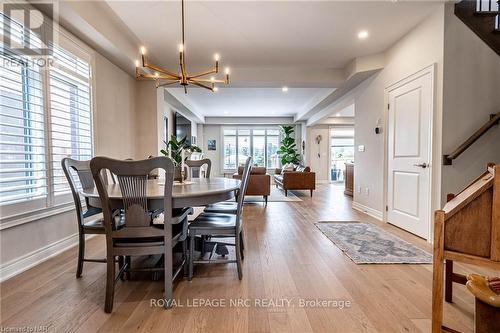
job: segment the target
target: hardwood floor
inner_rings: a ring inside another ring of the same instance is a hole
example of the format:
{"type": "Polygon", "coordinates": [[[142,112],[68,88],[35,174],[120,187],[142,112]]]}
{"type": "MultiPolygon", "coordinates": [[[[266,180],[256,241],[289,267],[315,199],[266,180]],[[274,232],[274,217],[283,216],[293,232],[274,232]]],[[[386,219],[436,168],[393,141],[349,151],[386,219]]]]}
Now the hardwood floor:
{"type": "MultiPolygon", "coordinates": [[[[82,279],[75,279],[77,249],[73,248],[50,260],[1,284],[1,327],[46,326],[50,332],[252,332],[430,332],[432,266],[428,265],[355,265],[314,226],[314,222],[328,220],[355,220],[374,223],[430,252],[431,248],[426,242],[395,227],[381,223],[351,208],[351,200],[343,195],[343,188],[335,185],[320,185],[312,200],[306,192],[300,195],[302,202],[273,202],[264,207],[260,204],[247,204],[244,211],[246,239],[243,281],[238,281],[235,264],[196,266],[194,281],[181,280],[175,285],[174,296],[181,306],[168,310],[151,306],[151,301],[162,298],[162,281],[154,282],[147,278],[117,283],[114,309],[112,315],[103,312],[105,273],[105,264],[85,263],[82,279]],[[294,306],[272,306],[230,307],[229,300],[238,298],[256,301],[261,299],[290,300],[294,306]],[[352,306],[343,308],[299,307],[300,299],[349,301],[352,306]],[[226,300],[226,307],[207,306],[191,307],[196,300],[226,300]]],[[[450,327],[465,332],[472,332],[473,299],[464,286],[454,285],[454,303],[445,305],[445,323],[450,327]]],[[[94,257],[104,257],[104,239],[100,236],[88,240],[87,253],[94,257]]],[[[456,272],[483,271],[456,264],[456,272]]]]}

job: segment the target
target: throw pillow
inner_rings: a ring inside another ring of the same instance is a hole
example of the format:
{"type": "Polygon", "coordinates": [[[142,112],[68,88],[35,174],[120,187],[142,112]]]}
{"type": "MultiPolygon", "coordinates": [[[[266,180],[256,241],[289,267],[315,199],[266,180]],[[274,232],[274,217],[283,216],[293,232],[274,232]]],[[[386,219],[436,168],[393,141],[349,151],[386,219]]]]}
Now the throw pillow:
{"type": "Polygon", "coordinates": [[[291,163],[287,163],[289,164],[285,164],[282,168],[282,174],[286,172],[294,171],[294,167],[296,167],[291,163]]]}

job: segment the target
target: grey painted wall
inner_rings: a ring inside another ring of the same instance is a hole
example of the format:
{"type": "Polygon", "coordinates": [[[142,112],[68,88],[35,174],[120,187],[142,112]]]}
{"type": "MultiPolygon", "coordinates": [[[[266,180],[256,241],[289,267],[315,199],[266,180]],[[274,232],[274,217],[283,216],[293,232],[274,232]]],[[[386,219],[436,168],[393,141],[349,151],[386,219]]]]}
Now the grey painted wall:
{"type": "MultiPolygon", "coordinates": [[[[443,153],[450,153],[488,120],[490,114],[500,112],[500,57],[491,49],[460,20],[453,14],[453,3],[446,5],[445,17],[444,68],[443,133],[443,153]]],[[[500,163],[500,126],[496,126],[453,162],[453,166],[442,166],[442,201],[444,204],[447,193],[457,193],[484,171],[488,162],[500,163]]]]}

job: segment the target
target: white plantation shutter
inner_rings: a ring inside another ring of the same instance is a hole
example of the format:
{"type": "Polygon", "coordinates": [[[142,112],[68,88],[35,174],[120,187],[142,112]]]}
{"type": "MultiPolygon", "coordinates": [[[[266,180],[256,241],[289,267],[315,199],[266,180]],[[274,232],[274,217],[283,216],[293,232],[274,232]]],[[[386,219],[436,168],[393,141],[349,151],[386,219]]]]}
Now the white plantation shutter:
{"type": "Polygon", "coordinates": [[[57,59],[54,66],[50,70],[49,80],[51,119],[51,131],[52,179],[53,188],[55,196],[71,191],[62,170],[61,163],[62,158],[69,157],[80,160],[89,160],[92,156],[92,124],[90,88],[90,68],[89,64],[60,48],[54,48],[54,53],[57,59]]]}
{"type": "Polygon", "coordinates": [[[52,65],[48,67],[39,67],[33,59],[19,54],[11,46],[21,44],[25,35],[30,34],[31,42],[37,43],[36,36],[17,22],[0,13],[0,221],[6,221],[18,215],[25,214],[30,211],[63,206],[61,204],[72,203],[69,186],[62,171],[61,160],[66,157],[82,160],[91,159],[93,152],[91,77],[90,54],[66,34],[60,34],[57,45],[53,45],[52,65]],[[10,25],[10,38],[4,39],[4,21],[10,25]]]}
{"type": "Polygon", "coordinates": [[[2,49],[0,62],[10,65],[0,67],[0,194],[0,204],[5,204],[45,197],[47,193],[45,146],[45,137],[44,104],[41,75],[37,68],[31,68],[20,58],[9,54],[6,50],[2,49]]]}

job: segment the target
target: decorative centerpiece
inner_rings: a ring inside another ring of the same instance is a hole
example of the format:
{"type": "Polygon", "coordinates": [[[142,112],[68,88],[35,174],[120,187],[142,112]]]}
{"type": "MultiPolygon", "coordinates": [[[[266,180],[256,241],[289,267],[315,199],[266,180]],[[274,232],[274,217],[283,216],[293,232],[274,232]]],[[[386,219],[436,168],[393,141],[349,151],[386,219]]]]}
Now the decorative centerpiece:
{"type": "Polygon", "coordinates": [[[199,147],[189,144],[186,137],[180,140],[178,140],[176,136],[172,135],[168,142],[164,142],[166,146],[166,150],[162,149],[160,152],[164,155],[172,160],[174,164],[174,181],[182,182],[186,179],[187,175],[186,169],[185,162],[188,157],[186,155],[186,150],[189,154],[195,152],[201,152],[201,149],[199,147]]]}

